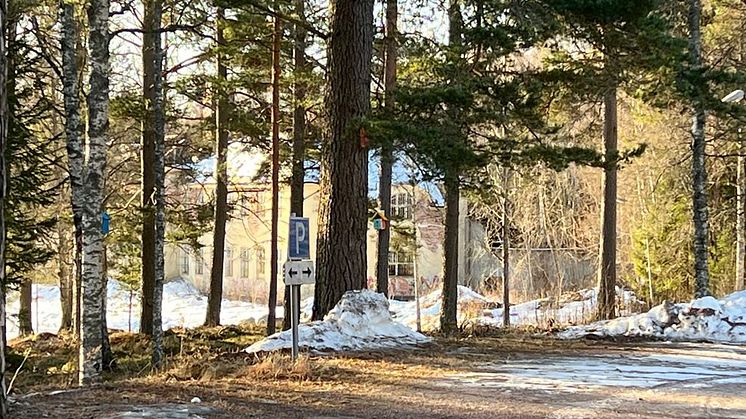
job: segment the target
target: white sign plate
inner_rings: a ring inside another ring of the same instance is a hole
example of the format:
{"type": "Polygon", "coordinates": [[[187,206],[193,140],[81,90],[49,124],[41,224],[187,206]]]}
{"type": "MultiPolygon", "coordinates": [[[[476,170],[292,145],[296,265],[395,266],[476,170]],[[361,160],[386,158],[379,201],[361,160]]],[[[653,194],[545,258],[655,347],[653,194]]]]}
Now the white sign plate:
{"type": "Polygon", "coordinates": [[[301,261],[287,261],[284,265],[284,279],[285,285],[292,285],[315,284],[315,270],[313,261],[307,260],[301,261]]]}

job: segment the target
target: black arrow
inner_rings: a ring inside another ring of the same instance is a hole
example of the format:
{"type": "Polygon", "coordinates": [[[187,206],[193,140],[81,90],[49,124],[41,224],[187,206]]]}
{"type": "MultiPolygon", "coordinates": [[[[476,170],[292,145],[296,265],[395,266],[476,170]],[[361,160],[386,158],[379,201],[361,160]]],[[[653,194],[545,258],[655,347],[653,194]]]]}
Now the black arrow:
{"type": "Polygon", "coordinates": [[[312,274],[312,270],[308,267],[307,266],[306,270],[302,271],[306,276],[310,276],[312,274]]]}
{"type": "Polygon", "coordinates": [[[298,272],[292,269],[289,270],[289,275],[291,278],[297,274],[298,272]]]}

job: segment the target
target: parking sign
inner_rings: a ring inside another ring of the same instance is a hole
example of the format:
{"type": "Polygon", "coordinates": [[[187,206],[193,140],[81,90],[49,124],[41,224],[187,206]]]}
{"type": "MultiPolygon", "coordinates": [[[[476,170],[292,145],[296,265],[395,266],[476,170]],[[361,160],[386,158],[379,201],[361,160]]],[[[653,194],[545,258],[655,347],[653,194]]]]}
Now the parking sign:
{"type": "Polygon", "coordinates": [[[289,224],[289,237],[288,246],[289,244],[288,255],[289,259],[293,260],[310,259],[310,237],[309,218],[291,217],[289,224]]]}

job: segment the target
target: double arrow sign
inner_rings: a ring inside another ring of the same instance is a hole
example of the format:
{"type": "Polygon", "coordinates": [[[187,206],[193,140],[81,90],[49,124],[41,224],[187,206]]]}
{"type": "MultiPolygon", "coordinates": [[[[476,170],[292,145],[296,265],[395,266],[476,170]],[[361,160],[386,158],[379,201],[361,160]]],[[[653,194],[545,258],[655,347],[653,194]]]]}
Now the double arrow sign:
{"type": "MultiPolygon", "coordinates": [[[[289,277],[292,278],[299,273],[291,267],[288,272],[289,277]]],[[[304,274],[304,276],[310,277],[313,272],[310,268],[306,268],[302,273],[304,274]]]]}
{"type": "Polygon", "coordinates": [[[300,261],[287,261],[284,266],[284,279],[285,285],[292,285],[315,284],[315,274],[313,262],[309,260],[302,260],[300,261]]]}

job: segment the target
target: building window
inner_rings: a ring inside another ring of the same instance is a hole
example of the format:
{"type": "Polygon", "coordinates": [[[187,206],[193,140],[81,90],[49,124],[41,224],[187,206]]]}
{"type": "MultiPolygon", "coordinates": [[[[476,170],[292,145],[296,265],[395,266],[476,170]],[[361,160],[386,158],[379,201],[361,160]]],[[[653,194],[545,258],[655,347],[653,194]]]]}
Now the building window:
{"type": "Polygon", "coordinates": [[[228,277],[232,277],[233,275],[233,266],[232,253],[232,249],[228,247],[226,247],[225,252],[224,271],[225,269],[224,276],[228,277]]]}
{"type": "Polygon", "coordinates": [[[397,252],[389,252],[389,276],[414,277],[414,259],[412,253],[404,251],[397,252]]]}
{"type": "Polygon", "coordinates": [[[240,278],[249,278],[249,266],[250,258],[249,249],[243,247],[240,252],[240,278]]]}
{"type": "Polygon", "coordinates": [[[259,274],[263,274],[265,273],[265,269],[266,259],[265,250],[262,248],[257,248],[256,252],[257,260],[257,273],[259,274]]]}
{"type": "Polygon", "coordinates": [[[190,272],[189,260],[190,258],[189,252],[186,250],[182,249],[181,256],[180,264],[180,268],[181,274],[186,274],[187,276],[190,272]]]}
{"type": "Polygon", "coordinates": [[[411,195],[407,192],[403,192],[392,195],[391,208],[391,213],[393,217],[401,219],[411,220],[413,217],[413,199],[411,195]]]}
{"type": "Polygon", "coordinates": [[[203,275],[204,273],[204,248],[200,248],[196,256],[195,265],[195,274],[198,275],[203,275]]]}

